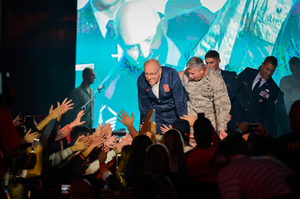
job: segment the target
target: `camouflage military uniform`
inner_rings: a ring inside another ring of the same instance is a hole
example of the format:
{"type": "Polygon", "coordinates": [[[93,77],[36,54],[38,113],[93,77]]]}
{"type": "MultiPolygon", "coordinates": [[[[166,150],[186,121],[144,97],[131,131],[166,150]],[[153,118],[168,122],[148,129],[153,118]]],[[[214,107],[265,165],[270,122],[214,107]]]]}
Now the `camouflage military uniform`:
{"type": "Polygon", "coordinates": [[[231,104],[228,95],[227,89],[223,79],[219,74],[219,73],[214,70],[207,67],[207,74],[199,81],[189,80],[187,71],[183,74],[182,81],[186,91],[188,99],[187,103],[188,109],[188,114],[192,113],[193,115],[197,116],[197,113],[204,113],[206,117],[210,120],[217,133],[219,133],[219,130],[225,129],[226,131],[229,119],[228,115],[231,108],[231,104]]]}

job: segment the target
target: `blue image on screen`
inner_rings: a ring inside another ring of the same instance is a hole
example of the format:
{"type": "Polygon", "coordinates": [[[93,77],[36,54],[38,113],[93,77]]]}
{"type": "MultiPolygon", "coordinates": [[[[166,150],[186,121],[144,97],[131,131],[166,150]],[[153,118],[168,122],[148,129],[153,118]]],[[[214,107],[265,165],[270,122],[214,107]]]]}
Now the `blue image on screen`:
{"type": "Polygon", "coordinates": [[[225,70],[234,71],[238,74],[247,67],[258,69],[266,57],[272,55],[278,59],[278,65],[273,76],[274,81],[279,85],[283,77],[291,74],[288,62],[290,58],[294,56],[299,57],[300,33],[299,15],[300,11],[299,0],[242,0],[238,1],[232,0],[222,1],[220,8],[214,10],[217,1],[212,0],[210,4],[200,1],[191,0],[148,1],[155,11],[155,14],[148,14],[149,10],[138,9],[137,13],[131,12],[117,13],[118,8],[127,2],[116,0],[112,8],[116,10],[116,14],[108,16],[98,10],[94,2],[102,4],[101,0],[91,0],[78,9],[76,59],[76,88],[82,81],[82,71],[85,66],[92,67],[96,74],[95,82],[91,86],[97,95],[95,99],[94,128],[99,123],[111,123],[114,130],[120,130],[126,127],[117,120],[119,112],[124,109],[128,114],[134,113],[135,120],[134,127],[139,130],[139,117],[137,83],[137,78],[143,71],[143,62],[150,58],[158,59],[162,65],[172,67],[179,71],[184,70],[186,62],[193,56],[198,56],[204,60],[205,53],[210,50],[218,50],[221,60],[220,67],[225,70]],[[164,9],[155,10],[159,2],[163,2],[164,9]],[[106,87],[99,92],[97,88],[102,85],[106,87]],[[128,23],[121,23],[125,17],[128,23]],[[159,23],[154,22],[159,16],[159,23]],[[145,36],[145,40],[138,40],[145,36]],[[144,13],[143,17],[138,16],[144,13]],[[145,33],[149,33],[148,38],[145,33]]]}

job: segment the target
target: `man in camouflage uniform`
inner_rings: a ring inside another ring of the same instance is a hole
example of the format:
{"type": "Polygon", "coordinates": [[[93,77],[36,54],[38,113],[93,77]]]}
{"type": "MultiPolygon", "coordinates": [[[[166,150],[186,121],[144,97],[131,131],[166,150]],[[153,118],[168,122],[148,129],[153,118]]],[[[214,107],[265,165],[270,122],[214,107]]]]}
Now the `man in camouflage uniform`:
{"type": "Polygon", "coordinates": [[[182,77],[183,86],[184,86],[187,93],[188,100],[187,102],[188,110],[188,114],[192,114],[196,117],[198,113],[204,113],[206,118],[207,118],[211,121],[212,125],[221,139],[224,139],[227,135],[226,130],[229,119],[228,115],[231,108],[231,104],[228,95],[227,89],[223,79],[216,71],[212,69],[205,66],[202,59],[198,57],[193,57],[187,62],[186,69],[182,77]]]}

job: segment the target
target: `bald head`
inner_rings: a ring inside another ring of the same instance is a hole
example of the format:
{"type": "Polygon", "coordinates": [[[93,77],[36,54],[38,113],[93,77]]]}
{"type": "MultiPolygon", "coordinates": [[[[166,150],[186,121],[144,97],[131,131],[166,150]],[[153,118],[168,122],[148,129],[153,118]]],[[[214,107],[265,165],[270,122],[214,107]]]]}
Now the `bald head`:
{"type": "Polygon", "coordinates": [[[130,36],[127,41],[132,44],[132,39],[140,41],[140,40],[144,40],[145,33],[151,34],[150,33],[155,34],[160,18],[158,14],[150,5],[145,2],[139,1],[132,1],[122,5],[116,14],[114,24],[117,35],[121,36],[122,38],[125,36],[130,36]]]}
{"type": "Polygon", "coordinates": [[[136,61],[140,56],[146,58],[150,55],[152,45],[159,35],[157,35],[160,21],[160,16],[150,5],[145,2],[139,1],[132,1],[122,5],[116,14],[114,22],[114,30],[116,31],[116,35],[122,40],[120,45],[125,52],[133,59],[136,61]]]}

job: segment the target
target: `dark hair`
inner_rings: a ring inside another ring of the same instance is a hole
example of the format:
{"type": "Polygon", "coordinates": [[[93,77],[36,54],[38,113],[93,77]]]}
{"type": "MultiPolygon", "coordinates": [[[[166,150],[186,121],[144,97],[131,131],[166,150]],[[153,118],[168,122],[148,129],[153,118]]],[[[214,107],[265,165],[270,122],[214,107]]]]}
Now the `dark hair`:
{"type": "Polygon", "coordinates": [[[204,148],[210,147],[211,145],[213,132],[213,128],[209,119],[205,118],[206,117],[201,117],[196,120],[193,127],[194,131],[194,137],[197,143],[197,147],[204,148]]]}
{"type": "Polygon", "coordinates": [[[178,163],[184,153],[184,145],[182,137],[180,131],[176,129],[171,129],[164,134],[162,138],[162,142],[166,147],[169,151],[170,157],[171,158],[170,165],[172,169],[177,170],[178,163]]]}
{"type": "Polygon", "coordinates": [[[88,127],[82,126],[76,126],[76,128],[75,126],[71,132],[70,139],[71,137],[71,142],[76,141],[79,136],[84,135],[90,134],[90,129],[88,127]]]}
{"type": "Polygon", "coordinates": [[[275,66],[279,65],[278,64],[278,63],[277,59],[273,56],[269,56],[265,58],[264,63],[264,64],[269,63],[275,66]]]}
{"type": "Polygon", "coordinates": [[[177,129],[180,133],[182,137],[184,143],[187,143],[188,142],[188,138],[189,132],[188,134],[184,132],[186,131],[185,130],[179,129],[177,129]]]}
{"type": "Polygon", "coordinates": [[[211,50],[207,52],[205,56],[205,60],[207,58],[215,58],[220,59],[220,56],[218,52],[214,50],[211,50]]]}
{"type": "Polygon", "coordinates": [[[295,57],[293,57],[288,61],[289,65],[297,65],[295,64],[300,65],[300,59],[299,58],[294,56],[295,57]]]}
{"type": "Polygon", "coordinates": [[[152,173],[162,173],[168,171],[169,171],[170,159],[169,152],[167,148],[164,145],[160,144],[151,144],[147,149],[146,162],[147,170],[152,173]]]}
{"type": "Polygon", "coordinates": [[[291,129],[294,130],[299,127],[300,127],[300,100],[298,100],[294,102],[291,107],[290,110],[289,114],[290,122],[291,129]]]}
{"type": "Polygon", "coordinates": [[[217,152],[218,154],[222,154],[224,157],[228,157],[232,155],[243,154],[245,154],[244,141],[244,140],[241,134],[237,133],[231,133],[233,134],[228,134],[228,135],[225,139],[220,142],[217,152]]]}
{"type": "MultiPolygon", "coordinates": [[[[132,142],[132,150],[127,166],[130,165],[132,166],[129,169],[132,169],[132,180],[134,180],[141,176],[143,173],[145,168],[145,164],[146,150],[152,143],[151,139],[146,135],[142,134],[140,134],[134,138],[132,142]]],[[[130,182],[127,181],[128,174],[128,166],[126,169],[126,186],[131,186],[130,182]]]]}
{"type": "Polygon", "coordinates": [[[137,198],[152,199],[158,198],[162,188],[161,189],[162,186],[159,180],[152,174],[150,174],[146,173],[146,174],[141,175],[137,180],[133,182],[132,188],[132,192],[133,198],[137,198]]]}

